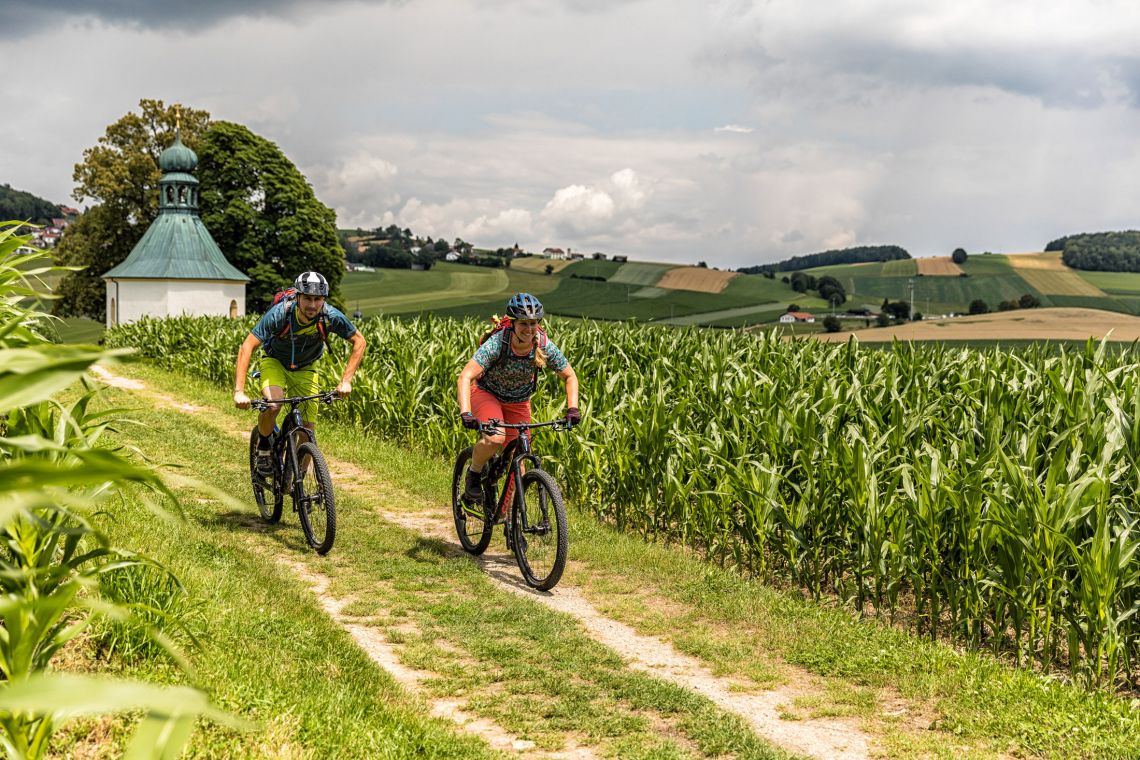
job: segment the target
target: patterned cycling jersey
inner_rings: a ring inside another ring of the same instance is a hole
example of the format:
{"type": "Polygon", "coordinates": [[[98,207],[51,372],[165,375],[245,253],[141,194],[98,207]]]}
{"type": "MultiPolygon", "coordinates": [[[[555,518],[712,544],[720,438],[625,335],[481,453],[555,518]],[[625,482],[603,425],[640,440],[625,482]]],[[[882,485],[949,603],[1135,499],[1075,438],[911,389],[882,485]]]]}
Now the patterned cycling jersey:
{"type": "MultiPolygon", "coordinates": [[[[534,392],[535,365],[534,360],[536,345],[527,354],[518,355],[509,347],[503,361],[499,362],[504,340],[509,340],[510,333],[504,330],[491,335],[476,351],[473,358],[485,371],[477,380],[478,387],[492,394],[502,402],[513,403],[528,400],[534,392]]],[[[569,366],[569,362],[553,341],[546,339],[544,347],[548,369],[559,373],[569,366]]]]}

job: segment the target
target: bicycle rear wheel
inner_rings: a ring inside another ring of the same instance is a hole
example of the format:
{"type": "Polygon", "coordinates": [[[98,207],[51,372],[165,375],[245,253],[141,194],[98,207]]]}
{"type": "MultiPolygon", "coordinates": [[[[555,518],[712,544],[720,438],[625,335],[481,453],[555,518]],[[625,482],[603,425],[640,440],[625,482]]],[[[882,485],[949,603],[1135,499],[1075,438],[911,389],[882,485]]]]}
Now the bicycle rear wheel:
{"type": "Polygon", "coordinates": [[[568,534],[564,502],[560,490],[552,476],[540,469],[532,469],[523,474],[521,492],[521,508],[517,500],[511,511],[511,528],[513,549],[519,568],[527,584],[539,590],[549,590],[558,583],[564,570],[568,555],[568,534]]]}
{"type": "Polygon", "coordinates": [[[335,498],[327,463],[314,442],[307,441],[297,446],[297,459],[304,468],[299,486],[294,486],[294,503],[307,543],[322,556],[331,550],[335,538],[336,524],[335,498]]]}
{"type": "Polygon", "coordinates": [[[261,515],[265,521],[271,524],[277,523],[281,519],[283,508],[283,494],[272,487],[272,479],[268,483],[256,470],[256,450],[260,435],[256,424],[250,433],[249,452],[249,461],[251,481],[254,497],[261,515]]]}
{"type": "Polygon", "coordinates": [[[464,497],[466,472],[472,455],[473,447],[467,447],[460,452],[455,462],[452,485],[452,499],[453,517],[458,538],[464,550],[474,555],[480,555],[485,551],[492,537],[493,525],[486,517],[485,498],[476,504],[469,504],[464,497]]]}

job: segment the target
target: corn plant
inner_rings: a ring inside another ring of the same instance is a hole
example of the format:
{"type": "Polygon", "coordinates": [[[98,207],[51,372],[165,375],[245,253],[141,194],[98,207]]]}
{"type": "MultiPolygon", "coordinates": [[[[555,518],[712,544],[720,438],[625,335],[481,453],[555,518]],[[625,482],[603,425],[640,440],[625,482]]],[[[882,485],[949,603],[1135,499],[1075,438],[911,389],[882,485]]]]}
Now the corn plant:
{"type": "Polygon", "coordinates": [[[93,347],[65,347],[45,342],[45,316],[20,304],[35,292],[27,279],[50,269],[36,265],[42,254],[14,255],[29,239],[16,235],[17,223],[0,224],[0,623],[0,742],[9,758],[45,757],[54,726],[71,716],[140,709],[146,714],[127,751],[133,757],[175,757],[201,714],[233,725],[235,721],[213,709],[197,690],[183,689],[170,692],[146,684],[55,674],[49,668],[58,651],[87,627],[96,612],[126,620],[131,613],[123,603],[99,594],[99,577],[146,561],[128,550],[111,545],[84,516],[99,509],[108,496],[130,482],[167,497],[173,496],[154,471],[96,443],[113,420],[115,412],[97,413],[88,408],[96,392],[90,384],[70,406],[53,400],[59,391],[82,380],[85,372],[95,362],[115,355],[93,347]]]}

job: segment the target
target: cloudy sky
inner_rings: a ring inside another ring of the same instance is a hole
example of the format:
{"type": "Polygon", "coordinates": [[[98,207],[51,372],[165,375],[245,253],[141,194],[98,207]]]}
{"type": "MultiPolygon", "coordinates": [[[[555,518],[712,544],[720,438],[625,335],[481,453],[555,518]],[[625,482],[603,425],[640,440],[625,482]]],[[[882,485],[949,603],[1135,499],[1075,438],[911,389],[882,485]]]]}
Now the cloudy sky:
{"type": "Polygon", "coordinates": [[[960,245],[970,251],[1032,251],[1064,233],[1140,228],[1140,5],[1132,0],[958,0],[954,2],[869,0],[683,2],[679,0],[280,0],[172,2],[168,0],[0,0],[0,181],[59,202],[70,202],[72,167],[112,123],[147,97],[186,104],[247,126],[278,144],[300,168],[343,227],[397,224],[425,236],[465,239],[482,246],[566,247],[733,268],[831,248],[867,244],[901,244],[915,256],[944,255],[960,245]]]}

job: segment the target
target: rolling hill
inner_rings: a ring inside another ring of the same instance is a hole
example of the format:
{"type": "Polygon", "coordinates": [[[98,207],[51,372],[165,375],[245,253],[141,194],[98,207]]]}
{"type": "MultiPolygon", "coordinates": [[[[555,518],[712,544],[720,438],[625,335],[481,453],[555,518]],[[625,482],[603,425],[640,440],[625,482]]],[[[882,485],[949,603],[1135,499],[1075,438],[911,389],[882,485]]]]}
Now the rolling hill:
{"type": "MultiPolygon", "coordinates": [[[[509,294],[523,290],[539,296],[551,314],[612,320],[654,321],[667,324],[742,327],[776,322],[792,303],[807,311],[822,313],[830,307],[813,293],[798,293],[779,278],[651,262],[553,261],[536,257],[519,259],[509,269],[491,269],[444,262],[427,271],[386,269],[349,273],[343,282],[344,302],[350,311],[358,307],[365,314],[411,314],[427,311],[454,316],[499,314],[509,294]],[[544,272],[546,264],[556,265],[551,275],[544,272]]],[[[946,257],[826,266],[803,271],[817,277],[829,275],[840,281],[849,296],[844,308],[867,306],[877,311],[884,300],[908,300],[913,281],[915,310],[929,316],[967,313],[971,302],[980,299],[994,312],[1001,303],[1032,294],[1045,307],[1091,308],[1126,314],[1140,314],[1140,273],[1085,272],[1065,267],[1056,251],[1030,253],[973,255],[959,267],[946,257]]]]}

